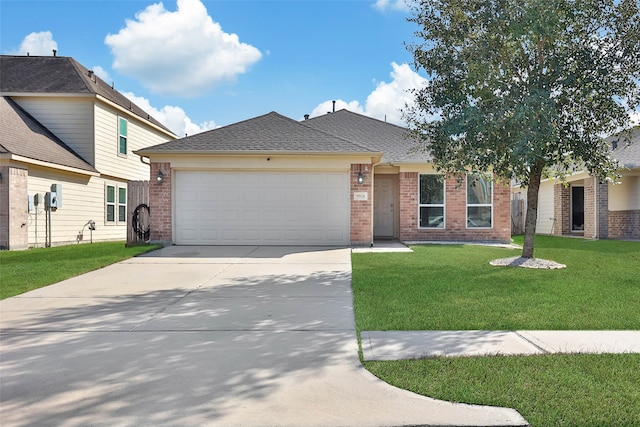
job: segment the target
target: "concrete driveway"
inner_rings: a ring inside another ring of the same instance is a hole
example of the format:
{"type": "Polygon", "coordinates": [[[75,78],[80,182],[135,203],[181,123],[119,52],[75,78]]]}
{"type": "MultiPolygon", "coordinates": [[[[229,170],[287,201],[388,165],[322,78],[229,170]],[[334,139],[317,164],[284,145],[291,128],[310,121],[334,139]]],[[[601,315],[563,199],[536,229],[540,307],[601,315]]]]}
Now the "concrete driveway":
{"type": "Polygon", "coordinates": [[[0,302],[0,422],[3,426],[150,425],[201,426],[205,425],[244,426],[518,425],[527,423],[515,410],[455,404],[433,400],[389,386],[368,373],[359,363],[352,304],[350,250],[343,248],[234,247],[168,247],[161,250],[0,302]]]}

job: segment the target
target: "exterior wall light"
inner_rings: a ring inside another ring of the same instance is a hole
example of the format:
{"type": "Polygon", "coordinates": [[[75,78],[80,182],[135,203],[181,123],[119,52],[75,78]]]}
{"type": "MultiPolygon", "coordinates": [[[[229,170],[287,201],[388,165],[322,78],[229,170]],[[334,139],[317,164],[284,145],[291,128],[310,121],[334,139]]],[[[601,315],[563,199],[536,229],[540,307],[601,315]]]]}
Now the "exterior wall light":
{"type": "Polygon", "coordinates": [[[364,183],[364,176],[361,170],[360,170],[357,177],[357,183],[361,185],[364,183]]]}
{"type": "Polygon", "coordinates": [[[159,170],[157,175],[156,178],[157,183],[162,183],[163,179],[164,176],[162,171],[160,170],[159,170]]]}

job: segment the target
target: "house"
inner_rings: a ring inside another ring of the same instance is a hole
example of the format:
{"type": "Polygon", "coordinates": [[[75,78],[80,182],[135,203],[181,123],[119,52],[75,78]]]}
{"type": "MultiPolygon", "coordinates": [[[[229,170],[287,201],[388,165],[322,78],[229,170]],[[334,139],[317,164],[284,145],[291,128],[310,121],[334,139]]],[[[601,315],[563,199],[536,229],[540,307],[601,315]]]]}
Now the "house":
{"type": "MultiPolygon", "coordinates": [[[[540,234],[548,234],[574,236],[582,236],[587,238],[640,239],[640,128],[636,127],[627,140],[618,136],[606,138],[611,147],[611,156],[618,161],[621,178],[618,183],[602,182],[585,171],[573,174],[566,179],[566,185],[557,180],[547,179],[540,184],[538,214],[536,232],[540,234]]],[[[512,190],[512,197],[526,200],[526,189],[515,186],[512,190]]]]}
{"type": "Polygon", "coordinates": [[[74,243],[86,240],[101,241],[126,239],[127,222],[127,181],[148,179],[149,169],[133,151],[177,138],[173,133],[92,72],[70,57],[52,56],[3,56],[0,61],[0,249],[13,249],[74,243]]]}
{"type": "Polygon", "coordinates": [[[148,157],[151,163],[150,207],[151,211],[151,239],[182,245],[371,245],[376,239],[398,239],[402,241],[479,241],[508,242],[510,238],[510,215],[509,186],[476,176],[444,177],[436,171],[428,155],[415,149],[416,141],[409,139],[405,128],[344,110],[299,122],[274,112],[202,133],[139,150],[137,154],[148,157]]]}

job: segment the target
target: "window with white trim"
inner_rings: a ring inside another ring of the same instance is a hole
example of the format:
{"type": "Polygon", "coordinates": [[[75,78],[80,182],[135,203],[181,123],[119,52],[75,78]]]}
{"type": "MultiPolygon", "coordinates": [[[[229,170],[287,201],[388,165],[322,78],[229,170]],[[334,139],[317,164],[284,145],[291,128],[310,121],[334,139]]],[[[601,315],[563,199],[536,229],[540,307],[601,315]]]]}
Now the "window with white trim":
{"type": "Polygon", "coordinates": [[[123,156],[127,156],[127,151],[128,129],[128,122],[125,118],[119,117],[118,130],[119,137],[118,142],[118,154],[123,156]]]}
{"type": "Polygon", "coordinates": [[[127,196],[127,189],[124,187],[118,187],[118,222],[126,223],[127,217],[127,212],[126,208],[127,196]]]}
{"type": "Polygon", "coordinates": [[[116,187],[107,184],[106,189],[105,201],[106,199],[105,219],[106,223],[115,223],[115,212],[116,206],[115,199],[116,187]]]}
{"type": "Polygon", "coordinates": [[[445,180],[443,175],[437,174],[419,174],[419,228],[445,228],[445,180]]]}
{"type": "Polygon", "coordinates": [[[105,221],[107,224],[126,223],[127,209],[126,210],[127,196],[127,187],[120,187],[112,185],[106,185],[105,194],[105,221]]]}
{"type": "Polygon", "coordinates": [[[467,228],[491,228],[493,223],[492,219],[493,209],[493,190],[492,181],[477,174],[467,174],[467,228]]]}

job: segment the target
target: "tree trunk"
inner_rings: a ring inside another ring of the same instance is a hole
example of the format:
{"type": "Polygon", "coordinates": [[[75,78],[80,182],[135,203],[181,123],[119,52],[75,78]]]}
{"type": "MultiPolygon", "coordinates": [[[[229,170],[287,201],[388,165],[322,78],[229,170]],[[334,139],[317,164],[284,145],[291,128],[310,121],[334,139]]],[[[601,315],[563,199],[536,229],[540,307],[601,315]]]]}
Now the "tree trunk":
{"type": "Polygon", "coordinates": [[[543,162],[537,162],[532,168],[527,191],[527,207],[525,219],[525,233],[522,257],[527,258],[534,258],[534,241],[537,223],[538,199],[539,190],[544,164],[543,162]]]}

